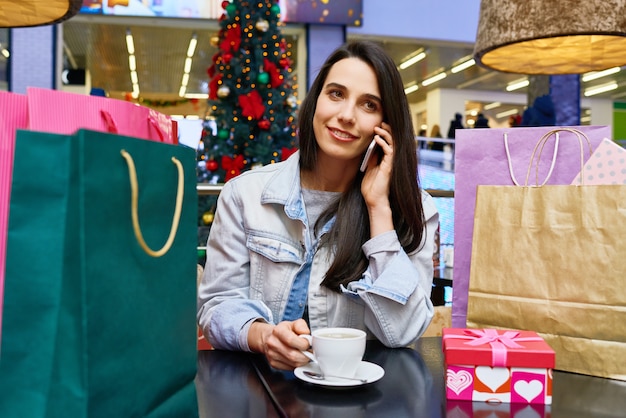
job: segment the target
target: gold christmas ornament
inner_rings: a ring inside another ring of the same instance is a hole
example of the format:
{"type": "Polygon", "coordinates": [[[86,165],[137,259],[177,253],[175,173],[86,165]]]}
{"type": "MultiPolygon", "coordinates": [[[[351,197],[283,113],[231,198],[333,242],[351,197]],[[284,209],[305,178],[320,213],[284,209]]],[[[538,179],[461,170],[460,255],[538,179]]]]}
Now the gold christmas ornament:
{"type": "Polygon", "coordinates": [[[295,96],[291,95],[286,100],[290,107],[295,108],[297,105],[297,100],[295,96]]]}
{"type": "Polygon", "coordinates": [[[210,44],[215,47],[217,47],[219,43],[219,37],[217,36],[212,36],[210,39],[210,44]]]}
{"type": "Polygon", "coordinates": [[[202,220],[205,225],[208,225],[212,223],[214,219],[214,213],[210,212],[205,212],[202,216],[202,220]]]}
{"type": "Polygon", "coordinates": [[[269,23],[267,20],[263,19],[259,19],[256,23],[256,29],[262,32],[267,32],[267,31],[269,28],[269,23]]]}
{"type": "Polygon", "coordinates": [[[225,98],[229,96],[230,92],[230,88],[227,86],[222,86],[218,88],[217,92],[217,96],[220,98],[225,98]]]}

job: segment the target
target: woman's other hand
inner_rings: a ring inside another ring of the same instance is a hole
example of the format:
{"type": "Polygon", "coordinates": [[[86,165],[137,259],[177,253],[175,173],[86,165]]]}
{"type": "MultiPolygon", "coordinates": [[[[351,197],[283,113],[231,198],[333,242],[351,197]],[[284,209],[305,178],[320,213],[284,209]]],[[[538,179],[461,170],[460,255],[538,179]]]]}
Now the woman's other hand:
{"type": "Polygon", "coordinates": [[[253,351],[263,353],[272,367],[277,369],[286,370],[292,370],[300,366],[307,364],[310,360],[301,352],[309,348],[309,344],[307,340],[299,336],[302,334],[310,334],[310,330],[304,319],[299,319],[294,321],[283,321],[276,325],[266,323],[259,321],[252,324],[249,331],[248,338],[249,347],[253,351]]]}

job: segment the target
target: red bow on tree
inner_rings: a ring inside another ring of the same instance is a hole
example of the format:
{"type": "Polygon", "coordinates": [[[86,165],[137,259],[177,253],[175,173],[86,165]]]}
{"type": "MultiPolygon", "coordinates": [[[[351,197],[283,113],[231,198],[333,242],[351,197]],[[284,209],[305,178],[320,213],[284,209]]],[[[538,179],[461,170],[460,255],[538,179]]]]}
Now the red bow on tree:
{"type": "Polygon", "coordinates": [[[282,161],[286,160],[288,158],[298,150],[299,149],[295,147],[293,148],[289,148],[283,147],[281,151],[281,155],[282,161]]]}
{"type": "Polygon", "coordinates": [[[254,119],[260,119],[263,115],[265,111],[265,106],[263,105],[263,101],[260,95],[257,90],[252,90],[251,92],[245,95],[241,95],[238,97],[239,105],[242,109],[242,115],[246,117],[251,117],[254,119]]]}
{"type": "Polygon", "coordinates": [[[240,45],[241,41],[241,33],[239,25],[233,24],[226,32],[225,37],[220,44],[220,49],[224,52],[235,51],[239,50],[240,45]]]}
{"type": "Polygon", "coordinates": [[[241,173],[241,170],[244,166],[244,159],[243,155],[239,154],[240,155],[236,155],[234,159],[226,155],[222,156],[221,163],[222,169],[226,170],[225,182],[235,177],[241,173]]]}
{"type": "Polygon", "coordinates": [[[280,72],[280,71],[274,63],[270,61],[266,58],[264,58],[264,70],[270,75],[271,79],[271,84],[272,88],[276,88],[280,86],[283,82],[283,77],[280,72]]]}
{"type": "Polygon", "coordinates": [[[217,91],[219,87],[219,82],[222,79],[223,75],[222,73],[218,73],[214,78],[212,78],[209,84],[209,99],[214,100],[218,99],[217,92],[217,91]]]}

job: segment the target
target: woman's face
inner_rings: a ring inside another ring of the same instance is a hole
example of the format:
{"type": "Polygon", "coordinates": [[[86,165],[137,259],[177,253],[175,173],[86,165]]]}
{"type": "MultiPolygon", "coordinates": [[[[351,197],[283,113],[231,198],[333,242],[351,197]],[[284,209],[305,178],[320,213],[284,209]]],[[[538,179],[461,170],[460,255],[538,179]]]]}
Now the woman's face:
{"type": "Polygon", "coordinates": [[[383,120],[383,112],[380,92],[374,71],[368,64],[356,58],[346,58],[334,64],[328,74],[321,92],[317,100],[316,110],[313,121],[314,132],[320,153],[323,157],[352,162],[356,165],[360,164],[360,158],[374,136],[374,127],[380,126],[383,120]]]}

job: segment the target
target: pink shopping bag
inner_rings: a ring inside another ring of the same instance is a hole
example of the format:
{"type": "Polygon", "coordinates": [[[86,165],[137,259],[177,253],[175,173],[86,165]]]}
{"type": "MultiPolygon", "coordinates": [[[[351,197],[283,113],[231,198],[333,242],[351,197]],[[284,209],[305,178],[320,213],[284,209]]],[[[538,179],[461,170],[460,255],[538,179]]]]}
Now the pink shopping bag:
{"type": "Polygon", "coordinates": [[[10,194],[16,129],[22,129],[26,127],[27,123],[27,96],[14,93],[0,91],[0,341],[1,339],[3,298],[6,260],[6,250],[8,223],[10,194]]]}
{"type": "Polygon", "coordinates": [[[98,96],[93,96],[34,87],[27,88],[29,122],[27,126],[31,130],[62,134],[72,134],[81,128],[117,134],[161,142],[178,143],[176,124],[169,116],[152,109],[133,103],[121,100],[98,96]]]}
{"type": "MultiPolygon", "coordinates": [[[[547,127],[469,129],[457,130],[455,149],[455,197],[453,290],[452,299],[452,327],[466,328],[467,306],[476,196],[477,185],[515,185],[510,173],[517,175],[517,180],[523,183],[526,175],[533,150],[538,140],[555,127],[547,127]],[[511,165],[510,170],[504,143],[505,134],[507,135],[511,165]]],[[[548,184],[569,184],[580,171],[580,154],[576,147],[558,147],[555,164],[551,165],[553,159],[555,142],[545,145],[537,172],[533,167],[531,182],[534,184],[536,176],[542,179],[549,177],[548,184]],[[552,166],[552,175],[547,175],[552,166]]],[[[611,136],[611,128],[606,126],[576,126],[571,128],[580,130],[587,135],[594,151],[603,139],[611,136]]],[[[564,132],[559,135],[574,135],[574,133],[564,132]]]]}

